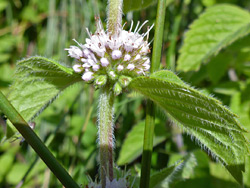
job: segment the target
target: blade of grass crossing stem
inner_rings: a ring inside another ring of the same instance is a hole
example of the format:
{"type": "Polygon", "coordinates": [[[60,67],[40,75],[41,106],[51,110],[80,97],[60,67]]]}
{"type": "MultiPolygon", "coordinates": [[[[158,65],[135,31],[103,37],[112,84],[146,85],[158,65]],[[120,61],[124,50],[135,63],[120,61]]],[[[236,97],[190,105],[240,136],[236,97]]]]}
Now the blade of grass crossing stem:
{"type": "Polygon", "coordinates": [[[185,6],[185,2],[183,1],[181,1],[179,7],[180,7],[177,11],[177,15],[175,15],[173,26],[172,32],[170,36],[170,45],[167,52],[167,56],[166,60],[167,68],[174,72],[175,70],[175,64],[176,58],[175,60],[176,46],[178,34],[180,28],[181,22],[182,19],[185,6]]]}
{"type": "MultiPolygon", "coordinates": [[[[146,115],[145,127],[144,136],[144,141],[142,159],[141,175],[140,184],[140,188],[149,188],[150,178],[151,161],[153,146],[154,124],[155,110],[153,101],[147,100],[146,115]]],[[[158,70],[160,66],[161,57],[161,53],[163,37],[164,24],[165,20],[165,16],[166,0],[158,0],[157,15],[156,19],[155,32],[154,38],[153,49],[151,68],[151,73],[152,73],[158,70]]]]}
{"type": "Polygon", "coordinates": [[[174,21],[173,30],[170,41],[171,41],[170,44],[167,55],[167,68],[173,71],[175,71],[175,51],[177,39],[177,37],[180,25],[182,16],[180,15],[182,14],[180,14],[176,16],[174,21]]]}
{"type": "Polygon", "coordinates": [[[45,163],[59,180],[66,188],[80,188],[67,172],[59,163],[48,149],[40,139],[29,126],[27,123],[20,115],[7,99],[0,91],[0,109],[7,117],[21,134],[45,163]]]}

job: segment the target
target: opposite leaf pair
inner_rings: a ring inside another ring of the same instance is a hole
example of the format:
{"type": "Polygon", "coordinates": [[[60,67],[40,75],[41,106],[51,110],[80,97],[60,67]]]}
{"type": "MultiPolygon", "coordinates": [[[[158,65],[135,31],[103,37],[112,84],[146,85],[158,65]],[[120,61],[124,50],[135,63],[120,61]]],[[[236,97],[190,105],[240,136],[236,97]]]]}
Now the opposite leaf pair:
{"type": "MultiPolygon", "coordinates": [[[[242,170],[244,172],[245,156],[249,151],[249,143],[243,134],[246,130],[240,126],[235,118],[235,114],[231,113],[228,109],[222,106],[220,102],[190,87],[179,79],[180,78],[170,71],[163,70],[154,73],[149,77],[138,77],[133,79],[128,87],[132,90],[139,92],[152,100],[167,112],[167,114],[185,131],[197,140],[200,145],[204,149],[225,166],[238,182],[242,182],[242,170]]],[[[74,73],[72,69],[61,65],[58,63],[42,57],[33,57],[19,62],[14,85],[12,86],[13,90],[10,94],[9,98],[14,106],[20,113],[26,121],[29,121],[37,115],[57,97],[59,93],[69,86],[77,82],[81,81],[81,75],[74,73]]]]}

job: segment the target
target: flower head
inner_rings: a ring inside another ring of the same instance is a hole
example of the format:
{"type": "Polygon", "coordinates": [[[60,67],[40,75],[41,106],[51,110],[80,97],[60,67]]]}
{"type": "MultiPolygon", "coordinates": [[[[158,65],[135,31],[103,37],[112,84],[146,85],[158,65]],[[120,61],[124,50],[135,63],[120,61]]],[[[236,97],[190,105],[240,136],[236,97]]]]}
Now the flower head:
{"type": "MultiPolygon", "coordinates": [[[[80,44],[75,40],[78,46],[70,46],[70,48],[64,49],[68,51],[68,56],[77,59],[78,63],[73,66],[73,70],[78,73],[82,73],[82,79],[87,82],[96,80],[94,79],[101,75],[108,75],[108,80],[112,80],[113,85],[118,81],[120,76],[125,76],[134,77],[140,75],[146,75],[150,68],[150,60],[146,55],[150,52],[148,40],[149,32],[154,26],[148,27],[147,33],[139,34],[140,29],[149,21],[145,21],[140,27],[139,21],[137,24],[133,32],[133,21],[129,30],[130,31],[123,30],[123,27],[119,27],[118,33],[117,31],[116,34],[112,34],[104,30],[101,21],[97,18],[97,29],[95,33],[91,34],[88,29],[86,29],[89,36],[86,40],[86,44],[80,44]]],[[[98,85],[99,82],[94,82],[98,85]]]]}
{"type": "MultiPolygon", "coordinates": [[[[108,188],[123,188],[134,187],[135,179],[137,177],[132,176],[130,172],[131,171],[126,171],[128,172],[118,169],[120,168],[115,167],[114,171],[115,173],[116,178],[115,178],[112,180],[110,180],[107,176],[106,179],[106,183],[105,187],[108,188]]],[[[89,177],[88,176],[90,184],[89,182],[88,187],[89,188],[102,188],[101,183],[96,182],[98,181],[94,181],[89,177]]]]}

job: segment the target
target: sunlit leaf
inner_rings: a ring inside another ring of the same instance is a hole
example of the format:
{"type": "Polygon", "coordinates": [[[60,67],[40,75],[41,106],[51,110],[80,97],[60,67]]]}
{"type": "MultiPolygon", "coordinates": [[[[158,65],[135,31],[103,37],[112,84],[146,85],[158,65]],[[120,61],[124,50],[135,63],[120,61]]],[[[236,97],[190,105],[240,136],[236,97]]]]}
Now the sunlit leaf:
{"type": "Polygon", "coordinates": [[[10,94],[8,97],[13,105],[27,122],[37,115],[49,105],[59,94],[63,90],[69,86],[81,80],[80,75],[74,73],[72,69],[64,66],[54,61],[41,57],[32,57],[18,62],[14,80],[14,84],[12,85],[10,94]]]}
{"type": "Polygon", "coordinates": [[[224,165],[234,177],[237,181],[241,183],[242,175],[242,171],[244,171],[245,156],[249,151],[249,143],[242,133],[247,131],[235,120],[236,115],[231,112],[226,108],[217,100],[202,93],[190,87],[176,78],[175,74],[169,71],[159,71],[162,73],[156,73],[151,76],[153,77],[139,77],[133,80],[130,85],[130,88],[144,95],[152,100],[166,111],[168,115],[188,133],[205,150],[213,157],[224,165]]]}
{"type": "Polygon", "coordinates": [[[250,13],[238,7],[231,5],[225,5],[219,5],[209,8],[196,20],[191,24],[190,29],[185,36],[184,43],[180,51],[180,56],[178,60],[178,64],[177,69],[183,71],[199,70],[201,63],[205,62],[212,56],[217,53],[223,48],[227,46],[236,40],[250,33],[250,13]]]}

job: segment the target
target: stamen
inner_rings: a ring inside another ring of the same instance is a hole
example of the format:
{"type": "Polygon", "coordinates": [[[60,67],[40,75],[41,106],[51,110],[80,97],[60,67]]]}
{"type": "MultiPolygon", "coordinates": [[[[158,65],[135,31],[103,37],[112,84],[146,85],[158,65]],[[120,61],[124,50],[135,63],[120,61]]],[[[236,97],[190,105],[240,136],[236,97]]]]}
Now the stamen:
{"type": "Polygon", "coordinates": [[[150,30],[154,27],[154,23],[147,31],[146,33],[142,34],[143,39],[147,34],[147,41],[148,39],[150,30]]]}
{"type": "Polygon", "coordinates": [[[72,40],[78,44],[78,46],[82,47],[84,45],[80,44],[77,40],[76,42],[76,39],[74,39],[72,40]]]}
{"type": "Polygon", "coordinates": [[[148,24],[148,20],[146,20],[140,27],[137,32],[138,33],[147,22],[148,24]]]}
{"type": "Polygon", "coordinates": [[[136,27],[134,31],[135,34],[136,32],[136,31],[140,23],[140,21],[138,21],[136,27]]]}
{"type": "Polygon", "coordinates": [[[125,22],[122,27],[123,30],[124,26],[128,23],[126,22],[125,22]]]}
{"type": "Polygon", "coordinates": [[[131,32],[133,25],[133,21],[132,19],[131,26],[129,32],[131,32]]]}
{"type": "Polygon", "coordinates": [[[91,31],[90,33],[87,27],[86,29],[87,33],[90,38],[92,37],[91,31]]]}

